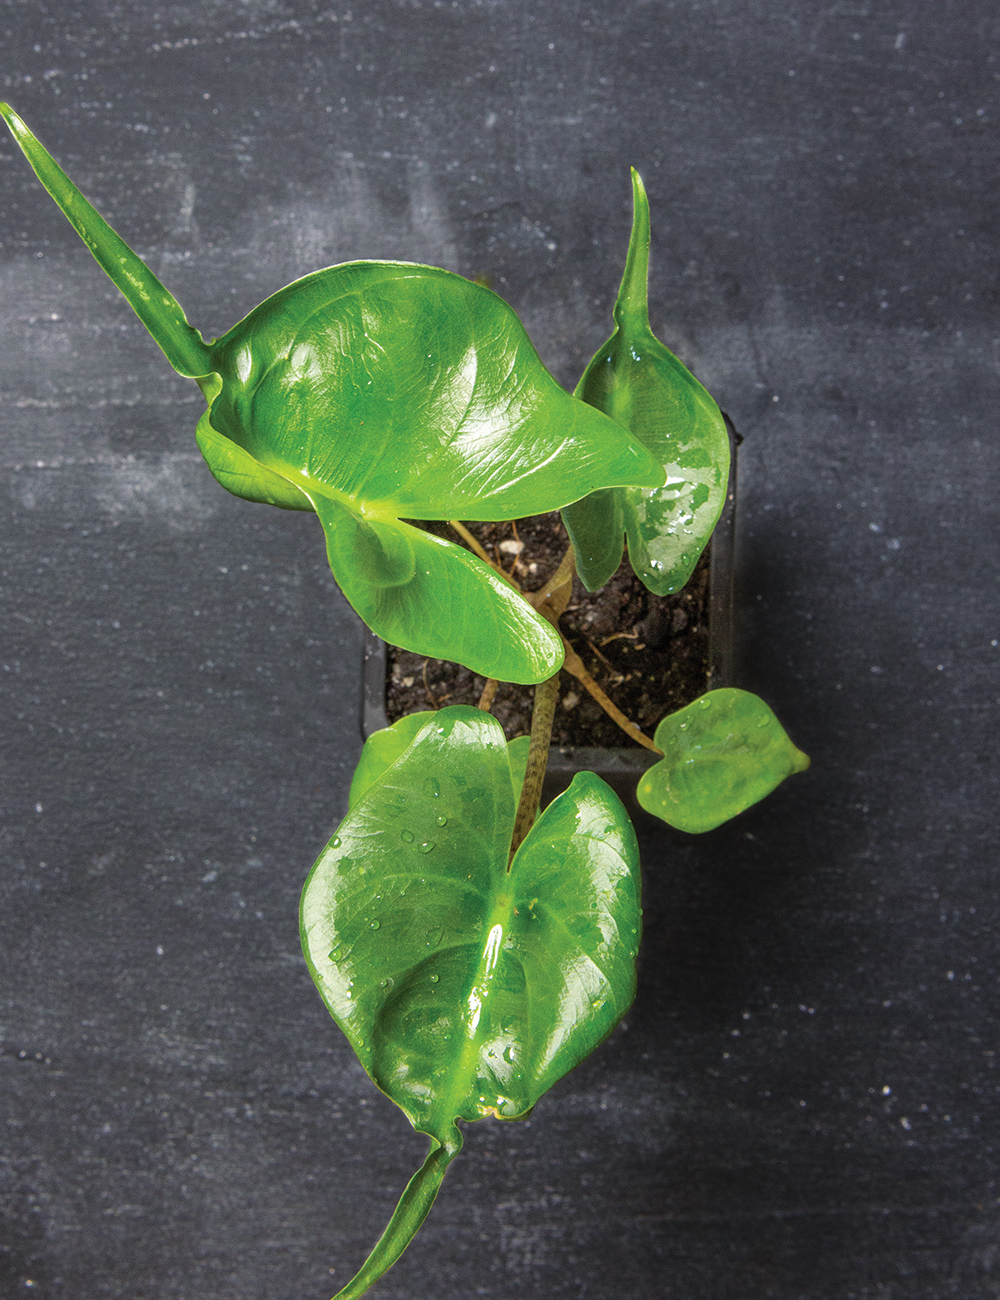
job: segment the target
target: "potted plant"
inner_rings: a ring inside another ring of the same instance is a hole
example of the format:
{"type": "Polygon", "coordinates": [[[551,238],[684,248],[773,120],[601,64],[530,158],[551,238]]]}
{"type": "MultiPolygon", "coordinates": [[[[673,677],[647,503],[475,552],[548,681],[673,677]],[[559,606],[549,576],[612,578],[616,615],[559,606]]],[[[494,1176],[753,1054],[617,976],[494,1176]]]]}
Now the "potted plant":
{"type": "MultiPolygon", "coordinates": [[[[734,625],[734,575],[737,432],[724,412],[730,447],[729,480],[723,510],[690,580],[680,590],[660,595],[647,589],[624,560],[610,582],[590,593],[576,577],[569,603],[560,619],[560,632],[574,652],[564,663],[561,698],[555,714],[544,792],[549,798],[563,789],[577,770],[591,770],[607,780],[634,813],[636,782],[661,754],[649,737],[659,720],[711,689],[737,685],[734,625]]],[[[364,640],[361,734],[363,740],[408,714],[460,703],[478,704],[489,683],[454,662],[429,660],[389,645],[367,629],[364,640]]],[[[554,572],[568,544],[558,511],[531,519],[473,526],[470,530],[483,558],[519,581],[535,587],[543,575],[554,572]]],[[[490,707],[511,740],[530,730],[533,688],[500,682],[490,707]]]]}
{"type": "MultiPolygon", "coordinates": [[[[562,665],[591,690],[558,628],[577,573],[588,589],[599,589],[620,565],[626,536],[630,564],[647,589],[663,593],[684,587],[727,500],[728,432],[713,399],[650,332],[645,293],[650,220],[642,183],[633,173],[635,219],[612,333],[570,396],[547,374],[514,312],[490,290],[438,268],[391,262],[356,262],[315,272],[280,290],[213,343],[204,342],[168,291],[87,202],[8,105],[0,112],[41,180],[179,373],[197,382],[208,404],[195,434],[210,471],[227,490],[250,501],[318,515],[334,575],[358,615],[385,641],[422,656],[456,661],[486,681],[479,702],[410,714],[369,736],[352,782],[349,811],[307,877],[300,926],[306,962],[324,1000],[372,1079],[430,1139],[430,1149],[370,1257],[338,1296],[358,1297],[394,1263],[418,1229],[462,1140],[459,1124],[487,1116],[521,1120],[545,1091],[610,1033],[633,999],[641,920],[637,843],[627,812],[606,781],[586,771],[539,813],[562,665]],[[517,519],[560,509],[571,542],[557,565],[527,591],[483,549],[469,525],[517,519]],[[489,708],[501,680],[535,687],[530,734],[509,742],[489,708]],[[448,520],[457,541],[419,525],[448,520]]],[[[744,809],[806,763],[762,699],[725,687],[668,714],[642,743],[658,755],[637,788],[641,806],[682,831],[704,832],[744,809]]]]}

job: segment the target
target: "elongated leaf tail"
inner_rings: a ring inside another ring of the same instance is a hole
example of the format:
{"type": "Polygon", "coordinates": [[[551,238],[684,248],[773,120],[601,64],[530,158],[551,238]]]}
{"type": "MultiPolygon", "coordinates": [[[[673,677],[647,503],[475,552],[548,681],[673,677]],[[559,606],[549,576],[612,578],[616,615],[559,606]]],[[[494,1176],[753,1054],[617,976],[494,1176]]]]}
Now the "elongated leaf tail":
{"type": "Polygon", "coordinates": [[[126,298],[175,370],[185,377],[196,378],[209,374],[213,369],[211,353],[198,331],[188,324],[182,308],[152,272],[84,197],[9,105],[0,102],[0,114],[41,182],[81,237],[101,267],[126,298]]]}
{"type": "Polygon", "coordinates": [[[649,329],[648,300],[648,271],[650,240],[650,218],[648,201],[642,179],[634,167],[631,172],[633,192],[633,222],[625,268],[614,310],[614,319],[620,327],[629,326],[635,329],[649,329]]]}
{"type": "Polygon", "coordinates": [[[462,1136],[454,1124],[443,1143],[435,1139],[424,1163],[408,1183],[383,1234],[362,1267],[346,1286],[336,1293],[332,1300],[356,1300],[395,1264],[415,1236],[431,1208],[450,1162],[462,1148],[462,1136]]]}

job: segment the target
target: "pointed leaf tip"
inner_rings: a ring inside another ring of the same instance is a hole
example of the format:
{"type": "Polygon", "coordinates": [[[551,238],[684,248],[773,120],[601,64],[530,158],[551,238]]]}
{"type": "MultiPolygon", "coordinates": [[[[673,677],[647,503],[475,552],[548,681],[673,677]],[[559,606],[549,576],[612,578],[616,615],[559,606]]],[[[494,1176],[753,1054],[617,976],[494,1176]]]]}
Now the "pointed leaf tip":
{"type": "Polygon", "coordinates": [[[634,331],[649,330],[648,299],[648,270],[650,239],[650,221],[648,200],[642,180],[638,172],[632,167],[631,172],[633,200],[633,220],[625,268],[614,310],[614,319],[621,328],[628,327],[634,331]]]}
{"type": "Polygon", "coordinates": [[[204,377],[213,371],[212,355],[198,332],[188,322],[181,307],[144,262],[113,229],[83,195],[14,110],[4,103],[0,107],[0,113],[37,177],[82,239],[98,263],[127,300],[175,370],[189,379],[204,377]]]}

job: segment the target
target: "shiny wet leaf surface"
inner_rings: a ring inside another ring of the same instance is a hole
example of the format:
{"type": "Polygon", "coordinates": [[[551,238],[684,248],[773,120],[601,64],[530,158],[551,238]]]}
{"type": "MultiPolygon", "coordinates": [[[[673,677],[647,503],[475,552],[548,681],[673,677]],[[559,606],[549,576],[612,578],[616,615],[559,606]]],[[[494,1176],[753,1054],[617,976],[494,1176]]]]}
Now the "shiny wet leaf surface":
{"type": "Polygon", "coordinates": [[[617,797],[601,779],[584,772],[542,814],[506,870],[515,806],[507,744],[495,719],[475,709],[454,706],[431,715],[401,755],[361,792],[308,879],[302,902],[302,932],[307,961],[324,1000],[376,1084],[401,1106],[416,1128],[444,1142],[456,1119],[473,1120],[492,1113],[507,1119],[525,1114],[547,1088],[587,1054],[615,1025],[633,999],[640,912],[637,850],[632,828],[617,797]]]}
{"type": "Polygon", "coordinates": [[[665,469],[666,484],[658,487],[608,487],[564,509],[562,516],[576,548],[578,573],[590,591],[600,588],[617,569],[623,555],[623,535],[627,535],[629,560],[635,573],[650,591],[663,595],[680,590],[687,581],[709,539],[724,505],[729,469],[729,439],[720,410],[703,386],[653,334],[649,324],[646,283],[650,234],[648,202],[639,176],[633,172],[635,216],[624,275],[615,308],[616,331],[589,363],[575,394],[609,415],[639,439],[665,469]]]}
{"type": "Polygon", "coordinates": [[[643,775],[637,789],[638,802],[646,810],[679,829],[695,833],[711,830],[765,797],[789,775],[808,769],[810,759],[795,747],[770,708],[755,694],[733,688],[710,691],[691,704],[663,719],[656,731],[654,740],[666,756],[643,775]]]}

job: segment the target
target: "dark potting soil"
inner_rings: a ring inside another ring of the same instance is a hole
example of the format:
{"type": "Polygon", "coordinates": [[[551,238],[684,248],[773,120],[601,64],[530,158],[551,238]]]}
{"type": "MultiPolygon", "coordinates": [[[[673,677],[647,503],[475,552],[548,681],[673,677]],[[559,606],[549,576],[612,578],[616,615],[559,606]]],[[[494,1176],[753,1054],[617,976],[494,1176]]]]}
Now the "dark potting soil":
{"type": "MultiPolygon", "coordinates": [[[[683,591],[666,597],[654,596],[634,575],[626,559],[605,587],[591,595],[576,578],[572,598],[560,621],[560,629],[582,659],[588,672],[618,707],[651,738],[659,719],[692,701],[707,689],[709,668],[708,647],[709,564],[707,551],[683,591]]],[[[458,704],[477,705],[486,680],[453,662],[430,659],[389,646],[388,650],[386,704],[390,723],[412,712],[458,704]]],[[[558,512],[514,522],[467,524],[487,551],[526,590],[536,590],[557,567],[569,543],[558,512]]],[[[637,747],[565,669],[560,676],[560,697],[551,742],[557,746],[637,747]]],[[[501,682],[492,709],[510,739],[529,732],[534,688],[501,682]]],[[[455,542],[458,536],[447,524],[420,525],[455,542]]]]}

